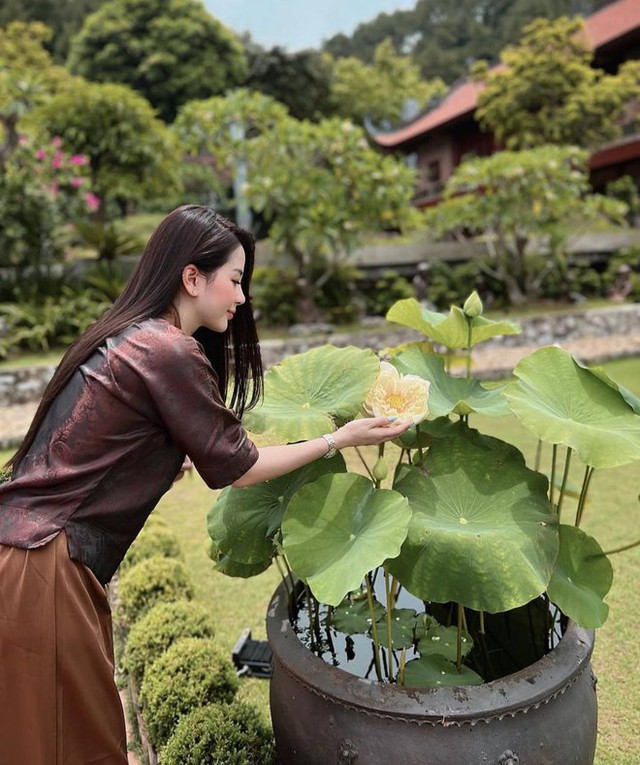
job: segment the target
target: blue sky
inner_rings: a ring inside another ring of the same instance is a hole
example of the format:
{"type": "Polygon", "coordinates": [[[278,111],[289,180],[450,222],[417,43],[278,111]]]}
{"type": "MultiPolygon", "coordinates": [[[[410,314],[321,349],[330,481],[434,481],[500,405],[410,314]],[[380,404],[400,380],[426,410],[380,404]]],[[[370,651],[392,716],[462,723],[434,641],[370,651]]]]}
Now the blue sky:
{"type": "Polygon", "coordinates": [[[341,32],[349,35],[359,23],[373,19],[381,12],[410,9],[415,6],[417,0],[204,0],[205,5],[211,13],[239,34],[247,30],[256,42],[266,47],[279,45],[293,51],[311,47],[319,48],[323,40],[341,32]]]}

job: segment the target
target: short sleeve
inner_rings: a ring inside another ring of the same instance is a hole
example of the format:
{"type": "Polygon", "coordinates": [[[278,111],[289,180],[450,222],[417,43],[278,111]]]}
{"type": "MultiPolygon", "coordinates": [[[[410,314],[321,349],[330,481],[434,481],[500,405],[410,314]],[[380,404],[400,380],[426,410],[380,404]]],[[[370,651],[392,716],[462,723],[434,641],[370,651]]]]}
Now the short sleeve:
{"type": "Polygon", "coordinates": [[[145,384],[159,412],[161,419],[172,439],[190,457],[199,473],[210,488],[221,488],[229,485],[242,476],[258,459],[258,451],[234,413],[225,406],[218,389],[216,374],[196,340],[171,327],[169,332],[158,344],[151,354],[153,360],[144,376],[145,384]]]}

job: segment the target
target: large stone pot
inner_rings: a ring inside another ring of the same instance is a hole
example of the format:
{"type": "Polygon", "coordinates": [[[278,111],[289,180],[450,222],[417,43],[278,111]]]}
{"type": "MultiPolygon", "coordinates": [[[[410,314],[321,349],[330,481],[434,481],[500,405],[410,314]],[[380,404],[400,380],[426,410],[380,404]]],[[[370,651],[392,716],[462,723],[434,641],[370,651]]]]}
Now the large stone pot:
{"type": "Polygon", "coordinates": [[[365,680],[323,662],[304,647],[290,625],[288,596],[282,584],[272,597],[267,616],[267,634],[273,654],[273,673],[270,690],[271,716],[281,765],[457,765],[593,765],[597,726],[596,682],[590,664],[595,634],[571,623],[558,646],[540,661],[515,674],[481,686],[433,689],[412,689],[365,680]]]}

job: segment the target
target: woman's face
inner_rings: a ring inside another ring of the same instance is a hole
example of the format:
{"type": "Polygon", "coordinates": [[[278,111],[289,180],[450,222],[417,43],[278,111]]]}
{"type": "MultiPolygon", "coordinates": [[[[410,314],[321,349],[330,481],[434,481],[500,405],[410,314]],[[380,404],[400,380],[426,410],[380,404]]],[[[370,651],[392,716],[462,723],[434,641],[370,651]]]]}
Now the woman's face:
{"type": "Polygon", "coordinates": [[[245,266],[245,255],[243,247],[239,246],[231,254],[227,262],[216,271],[208,275],[202,274],[198,276],[199,287],[195,306],[197,324],[217,332],[225,332],[238,306],[243,304],[246,299],[242,290],[241,281],[245,266]]]}

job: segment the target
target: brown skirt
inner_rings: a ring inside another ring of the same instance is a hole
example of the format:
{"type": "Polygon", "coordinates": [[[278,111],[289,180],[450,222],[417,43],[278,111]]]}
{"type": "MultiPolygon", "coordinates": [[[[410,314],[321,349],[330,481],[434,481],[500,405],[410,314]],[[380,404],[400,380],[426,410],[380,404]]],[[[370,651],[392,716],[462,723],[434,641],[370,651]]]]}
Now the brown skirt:
{"type": "Polygon", "coordinates": [[[104,589],[89,569],[69,558],[64,531],[44,547],[27,550],[0,545],[0,765],[127,765],[124,717],[114,678],[114,663],[110,607],[104,589]]]}

